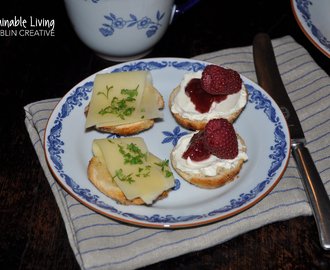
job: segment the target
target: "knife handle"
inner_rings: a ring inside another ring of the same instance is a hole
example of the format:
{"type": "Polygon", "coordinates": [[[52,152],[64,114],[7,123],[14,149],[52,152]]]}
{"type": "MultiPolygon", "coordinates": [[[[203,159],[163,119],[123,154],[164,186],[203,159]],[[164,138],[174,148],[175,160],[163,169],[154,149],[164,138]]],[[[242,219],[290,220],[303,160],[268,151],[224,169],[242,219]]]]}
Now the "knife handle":
{"type": "Polygon", "coordinates": [[[304,137],[298,116],[297,115],[283,83],[278,67],[272,43],[270,38],[268,34],[260,33],[255,36],[253,44],[253,52],[255,68],[257,77],[258,83],[262,88],[266,90],[277,103],[284,114],[287,122],[290,129],[290,134],[291,138],[302,138],[304,137]],[[288,111],[292,113],[284,113],[288,111]]]}
{"type": "Polygon", "coordinates": [[[300,142],[296,144],[292,143],[292,154],[297,164],[300,175],[308,198],[312,208],[313,214],[315,218],[318,229],[321,245],[324,249],[329,250],[330,248],[330,216],[329,197],[326,191],[323,183],[316,168],[309,151],[305,146],[303,142],[300,142]]]}

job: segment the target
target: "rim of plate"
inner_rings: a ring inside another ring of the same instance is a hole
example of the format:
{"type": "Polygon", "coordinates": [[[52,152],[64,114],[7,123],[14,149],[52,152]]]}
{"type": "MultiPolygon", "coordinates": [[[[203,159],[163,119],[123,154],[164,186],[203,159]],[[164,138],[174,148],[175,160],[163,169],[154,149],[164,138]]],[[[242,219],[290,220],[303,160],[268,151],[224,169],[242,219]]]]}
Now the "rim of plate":
{"type": "MultiPolygon", "coordinates": [[[[327,41],[327,38],[325,37],[323,35],[320,30],[315,27],[312,23],[312,20],[311,23],[311,27],[312,25],[314,30],[313,30],[308,27],[305,27],[304,24],[308,24],[306,20],[307,20],[307,18],[304,20],[300,19],[300,14],[297,13],[300,12],[302,17],[305,17],[299,9],[299,7],[297,11],[296,6],[296,0],[291,0],[291,5],[295,19],[298,24],[300,28],[306,36],[312,43],[315,47],[316,47],[324,54],[328,57],[330,58],[330,41],[328,41],[329,43],[329,48],[323,44],[320,40],[320,37],[314,35],[316,34],[313,33],[318,33],[324,37],[326,41],[327,41]],[[328,49],[329,51],[326,50],[328,49]]],[[[311,0],[309,0],[304,2],[307,4],[311,2],[312,4],[311,0]]],[[[307,5],[306,4],[306,11],[308,11],[307,5]]]]}

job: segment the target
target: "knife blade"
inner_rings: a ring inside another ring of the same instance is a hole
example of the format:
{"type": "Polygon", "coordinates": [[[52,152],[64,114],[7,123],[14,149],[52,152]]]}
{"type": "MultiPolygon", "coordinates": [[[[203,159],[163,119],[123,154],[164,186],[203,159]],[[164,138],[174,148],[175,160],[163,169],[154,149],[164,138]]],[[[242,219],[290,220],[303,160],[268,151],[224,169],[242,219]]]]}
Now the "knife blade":
{"type": "Polygon", "coordinates": [[[276,102],[285,116],[289,129],[291,140],[291,152],[296,164],[309,201],[311,206],[312,210],[317,225],[321,246],[326,250],[330,249],[330,200],[319,174],[315,166],[314,162],[306,145],[307,143],[299,119],[291,102],[281,78],[277,64],[272,44],[269,36],[264,33],[258,33],[253,40],[253,54],[255,67],[258,83],[276,102]]]}

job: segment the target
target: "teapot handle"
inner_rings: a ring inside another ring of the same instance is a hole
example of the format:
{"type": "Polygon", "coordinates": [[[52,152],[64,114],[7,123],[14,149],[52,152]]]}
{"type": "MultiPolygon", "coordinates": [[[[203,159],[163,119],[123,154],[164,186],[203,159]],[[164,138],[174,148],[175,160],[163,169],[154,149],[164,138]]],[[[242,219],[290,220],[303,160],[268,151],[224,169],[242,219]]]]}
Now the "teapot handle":
{"type": "Polygon", "coordinates": [[[171,25],[177,18],[183,14],[189,9],[202,0],[190,0],[185,3],[180,5],[174,5],[172,11],[172,16],[170,22],[171,25]]]}

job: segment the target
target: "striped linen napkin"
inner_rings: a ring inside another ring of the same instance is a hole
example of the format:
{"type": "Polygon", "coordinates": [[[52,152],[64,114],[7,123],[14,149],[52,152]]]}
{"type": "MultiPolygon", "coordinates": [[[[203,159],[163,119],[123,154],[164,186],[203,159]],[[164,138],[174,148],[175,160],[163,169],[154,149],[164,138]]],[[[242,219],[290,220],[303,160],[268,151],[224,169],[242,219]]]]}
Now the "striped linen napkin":
{"type": "MultiPolygon", "coordinates": [[[[53,99],[36,102],[25,106],[26,117],[25,122],[32,142],[61,212],[72,249],[81,269],[134,269],[191,252],[198,251],[224,242],[249,231],[277,221],[285,220],[303,215],[311,215],[312,213],[294,161],[291,157],[286,171],[276,187],[260,202],[242,213],[221,221],[208,225],[195,228],[165,230],[167,229],[142,228],[122,224],[97,213],[83,205],[66,192],[56,181],[48,168],[43,150],[43,136],[47,120],[59,99],[53,99]]],[[[330,117],[330,78],[313,60],[305,49],[295,42],[292,37],[287,36],[279,39],[272,40],[281,75],[289,95],[298,114],[308,142],[308,147],[328,191],[330,194],[330,168],[329,161],[330,151],[329,147],[330,136],[328,128],[330,117]]],[[[195,59],[207,61],[234,69],[256,82],[252,51],[252,46],[223,50],[195,57],[195,59]]]]}

